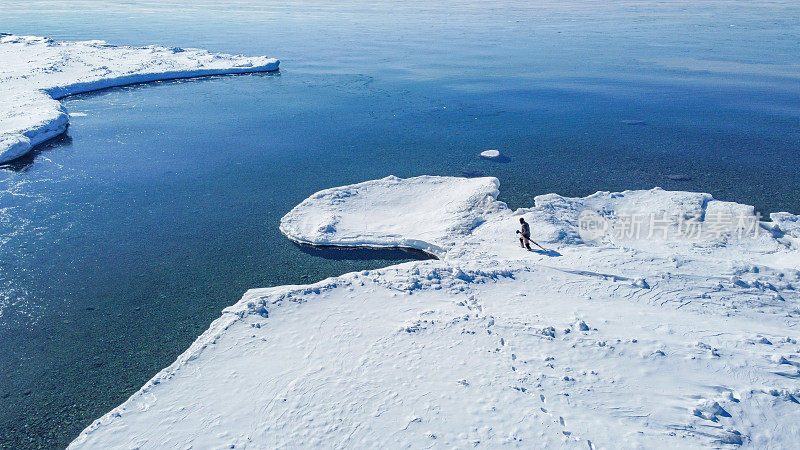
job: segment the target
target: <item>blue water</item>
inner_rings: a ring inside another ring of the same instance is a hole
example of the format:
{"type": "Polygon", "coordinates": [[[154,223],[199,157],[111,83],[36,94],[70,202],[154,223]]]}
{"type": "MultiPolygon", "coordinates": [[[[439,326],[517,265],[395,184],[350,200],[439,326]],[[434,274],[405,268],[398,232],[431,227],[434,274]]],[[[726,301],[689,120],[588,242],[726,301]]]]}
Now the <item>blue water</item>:
{"type": "Polygon", "coordinates": [[[276,229],[281,215],[318,189],[390,175],[491,175],[501,179],[501,198],[513,207],[530,206],[535,195],[548,192],[583,196],[595,191],[661,187],[710,192],[717,197],[756,205],[761,212],[800,211],[800,6],[795,2],[696,1],[684,2],[457,2],[386,1],[188,2],[3,1],[0,31],[65,39],[99,39],[130,45],[162,44],[279,57],[281,73],[158,83],[110,90],[66,99],[67,110],[76,112],[67,135],[39,148],[35,154],[0,171],[0,448],[62,447],[93,420],[121,402],[186,348],[226,306],[236,302],[247,288],[308,282],[354,270],[384,266],[420,256],[405,253],[321,251],[291,245],[276,229]],[[498,163],[479,159],[479,151],[497,147],[507,159],[498,163]]]}

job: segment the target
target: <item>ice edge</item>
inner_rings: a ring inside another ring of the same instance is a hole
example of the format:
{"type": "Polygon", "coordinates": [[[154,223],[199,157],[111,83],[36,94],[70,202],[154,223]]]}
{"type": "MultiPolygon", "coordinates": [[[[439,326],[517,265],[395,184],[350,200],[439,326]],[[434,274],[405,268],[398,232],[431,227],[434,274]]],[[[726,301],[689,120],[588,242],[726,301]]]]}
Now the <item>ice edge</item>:
{"type": "MultiPolygon", "coordinates": [[[[35,87],[28,92],[25,88],[7,87],[9,96],[17,95],[28,96],[28,100],[36,101],[36,97],[44,97],[37,100],[43,104],[54,102],[69,96],[111,88],[152,82],[213,76],[271,72],[279,70],[280,61],[274,58],[258,57],[246,57],[213,53],[209,54],[228,59],[229,67],[203,68],[180,70],[169,70],[161,72],[145,72],[116,75],[112,73],[111,77],[41,88],[35,87]]],[[[29,126],[16,129],[0,130],[0,164],[9,162],[24,156],[32,151],[35,147],[64,133],[69,125],[69,114],[60,102],[48,112],[49,117],[42,120],[33,119],[29,126]]],[[[22,39],[25,45],[46,44],[61,45],[46,38],[16,36],[8,34],[0,34],[3,39],[15,43],[14,39],[22,39]]],[[[100,49],[106,48],[130,51],[140,50],[144,51],[156,48],[161,51],[168,50],[162,47],[151,47],[136,48],[125,46],[112,46],[105,44],[100,49]]],[[[200,49],[181,49],[180,52],[206,52],[200,49]]],[[[67,45],[85,45],[89,48],[93,47],[84,42],[67,43],[67,45]]],[[[13,75],[5,81],[16,81],[13,75]]],[[[21,79],[26,79],[28,75],[22,75],[21,79]]]]}

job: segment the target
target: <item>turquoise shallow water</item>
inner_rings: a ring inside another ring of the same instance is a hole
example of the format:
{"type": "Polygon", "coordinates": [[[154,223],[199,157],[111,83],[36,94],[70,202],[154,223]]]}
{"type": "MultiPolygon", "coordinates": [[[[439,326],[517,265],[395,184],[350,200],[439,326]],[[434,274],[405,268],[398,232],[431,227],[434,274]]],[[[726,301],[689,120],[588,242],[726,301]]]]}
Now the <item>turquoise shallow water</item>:
{"type": "Polygon", "coordinates": [[[799,211],[800,111],[800,7],[791,2],[580,2],[566,3],[490,2],[231,2],[222,7],[210,2],[5,2],[0,17],[0,31],[65,39],[102,39],[121,44],[163,44],[279,57],[282,73],[156,83],[77,96],[64,101],[73,116],[68,134],[43,147],[34,155],[0,171],[0,447],[62,447],[95,418],[117,405],[188,346],[226,306],[236,302],[247,288],[309,282],[354,270],[384,266],[419,256],[395,252],[314,251],[290,244],[276,229],[281,215],[318,189],[390,175],[492,175],[501,179],[501,198],[513,207],[529,206],[537,193],[586,195],[595,191],[661,187],[710,192],[719,198],[753,204],[763,211],[799,211]],[[480,150],[498,148],[506,158],[498,163],[478,158],[480,150]]]}

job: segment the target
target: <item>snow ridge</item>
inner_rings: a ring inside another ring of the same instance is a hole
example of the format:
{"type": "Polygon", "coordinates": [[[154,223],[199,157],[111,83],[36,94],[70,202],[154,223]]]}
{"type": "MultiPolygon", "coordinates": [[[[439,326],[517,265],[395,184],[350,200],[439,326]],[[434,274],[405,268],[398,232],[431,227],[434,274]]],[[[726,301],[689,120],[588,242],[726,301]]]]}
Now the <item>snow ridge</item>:
{"type": "Polygon", "coordinates": [[[0,34],[0,65],[4,68],[0,78],[0,163],[10,161],[26,154],[35,146],[64,132],[69,124],[69,117],[64,107],[58,100],[66,96],[113,87],[155,81],[215,75],[278,71],[279,61],[273,58],[217,54],[200,49],[169,48],[158,46],[134,47],[109,45],[103,41],[62,42],[42,37],[0,34]]]}

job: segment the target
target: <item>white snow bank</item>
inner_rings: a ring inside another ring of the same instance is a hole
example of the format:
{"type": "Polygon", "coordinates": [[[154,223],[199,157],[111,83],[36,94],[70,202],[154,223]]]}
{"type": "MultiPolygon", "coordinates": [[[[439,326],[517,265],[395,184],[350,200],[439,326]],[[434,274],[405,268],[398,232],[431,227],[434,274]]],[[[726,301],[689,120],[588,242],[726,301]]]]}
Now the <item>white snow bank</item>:
{"type": "Polygon", "coordinates": [[[534,197],[535,207],[514,212],[497,200],[499,181],[494,178],[459,178],[422,176],[405,180],[393,177],[325,190],[310,196],[281,219],[281,231],[295,242],[319,245],[370,247],[406,247],[428,251],[441,259],[452,258],[460,260],[504,257],[518,244],[514,234],[521,214],[532,224],[534,241],[557,245],[587,244],[644,250],[655,249],[662,253],[695,255],[725,253],[761,259],[774,258],[792,246],[792,238],[800,233],[796,215],[785,213],[772,214],[772,222],[759,221],[752,206],[716,200],[710,194],[656,189],[612,193],[599,192],[584,198],[572,198],[551,194],[534,197]],[[601,231],[586,229],[595,220],[601,231]]]}
{"type": "Polygon", "coordinates": [[[296,242],[317,245],[328,245],[374,247],[402,247],[418,249],[440,257],[483,222],[489,213],[507,210],[505,204],[496,200],[499,182],[493,178],[416,177],[405,180],[391,176],[383,179],[320,191],[305,200],[282,218],[280,228],[285,235],[296,242]]]}
{"type": "Polygon", "coordinates": [[[798,216],[781,213],[746,237],[724,228],[717,236],[646,238],[608,235],[586,242],[580,235],[581,216],[587,210],[616,226],[632,213],[664,215],[666,229],[690,216],[702,223],[719,213],[752,216],[752,207],[715,200],[706,194],[657,190],[598,193],[585,198],[538,196],[534,208],[510,212],[497,198],[497,180],[421,177],[404,180],[389,178],[323,191],[308,198],[282,220],[282,231],[297,241],[338,245],[435,246],[442,260],[410,262],[380,270],[347,274],[307,286],[288,286],[250,291],[173,363],[124,403],[93,423],[71,444],[72,448],[408,447],[633,448],[703,448],[742,445],[754,448],[793,448],[800,439],[800,270],[800,252],[793,242],[798,216]],[[521,250],[513,232],[521,215],[532,224],[533,238],[555,249],[549,254],[521,250]]]}
{"type": "Polygon", "coordinates": [[[74,94],[117,86],[153,81],[212,75],[273,71],[279,68],[279,60],[263,57],[247,57],[212,53],[199,49],[168,48],[157,46],[133,47],[109,45],[103,41],[59,42],[41,37],[0,34],[0,99],[0,163],[15,159],[30,151],[32,147],[65,131],[68,123],[68,114],[57,99],[74,94]]]}
{"type": "Polygon", "coordinates": [[[779,213],[774,213],[770,214],[770,219],[775,225],[776,229],[795,238],[800,239],[800,216],[784,212],[779,213]]]}

